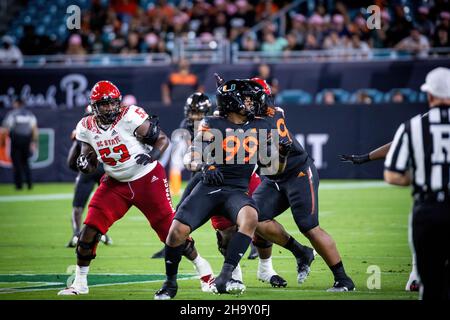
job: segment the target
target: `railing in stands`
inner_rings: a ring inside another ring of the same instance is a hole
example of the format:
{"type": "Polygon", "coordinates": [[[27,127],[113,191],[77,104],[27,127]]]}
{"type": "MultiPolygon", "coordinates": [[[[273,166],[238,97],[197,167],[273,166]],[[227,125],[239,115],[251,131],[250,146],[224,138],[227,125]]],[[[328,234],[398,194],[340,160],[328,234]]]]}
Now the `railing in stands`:
{"type": "Polygon", "coordinates": [[[79,55],[65,55],[61,54],[55,55],[46,55],[24,56],[22,66],[25,67],[34,67],[51,66],[62,67],[60,66],[69,67],[76,67],[81,66],[86,67],[109,66],[145,66],[150,65],[154,66],[163,65],[169,65],[172,63],[172,59],[170,55],[166,53],[152,53],[148,54],[101,54],[79,55]]]}
{"type": "Polygon", "coordinates": [[[425,59],[446,58],[450,57],[450,47],[442,48],[432,48],[427,51],[417,54],[413,52],[395,50],[393,49],[371,49],[367,50],[349,49],[315,50],[289,51],[274,52],[248,51],[240,51],[237,45],[233,45],[232,50],[232,64],[260,63],[291,63],[331,61],[345,61],[349,62],[354,61],[400,60],[421,59],[425,59]]]}
{"type": "Polygon", "coordinates": [[[23,61],[19,64],[8,65],[0,63],[0,67],[67,67],[130,66],[160,66],[169,65],[178,61],[183,58],[194,64],[236,64],[259,63],[292,63],[334,61],[348,62],[355,61],[375,61],[398,60],[431,59],[450,58],[450,47],[440,48],[432,48],[421,54],[391,49],[380,49],[358,50],[350,49],[328,50],[311,50],[272,52],[252,51],[240,51],[236,44],[230,45],[229,41],[216,41],[212,43],[200,43],[188,42],[178,43],[172,56],[166,53],[134,54],[103,54],[81,55],[50,55],[24,56],[23,61]]]}

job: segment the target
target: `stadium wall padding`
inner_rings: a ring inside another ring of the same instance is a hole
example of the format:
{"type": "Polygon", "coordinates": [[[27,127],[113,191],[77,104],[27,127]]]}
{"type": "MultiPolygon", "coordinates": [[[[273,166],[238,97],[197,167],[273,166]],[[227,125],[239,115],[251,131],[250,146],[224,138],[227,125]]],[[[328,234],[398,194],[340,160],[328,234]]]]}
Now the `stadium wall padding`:
{"type": "MultiPolygon", "coordinates": [[[[97,81],[107,79],[117,84],[123,95],[133,94],[141,104],[149,106],[161,106],[161,84],[167,80],[169,73],[175,69],[169,66],[152,66],[130,67],[118,66],[116,67],[58,67],[36,68],[0,68],[0,107],[10,107],[11,98],[15,95],[21,95],[29,106],[59,109],[68,109],[85,106],[90,89],[97,81]]],[[[431,60],[352,62],[317,62],[293,64],[276,64],[272,65],[273,76],[278,79],[280,90],[300,89],[314,96],[324,88],[339,88],[352,93],[363,88],[373,88],[385,93],[395,88],[409,88],[418,92],[428,72],[438,66],[450,66],[450,59],[435,59],[431,60]]],[[[254,64],[234,65],[211,64],[209,65],[192,65],[191,69],[199,78],[200,83],[204,85],[206,93],[211,94],[215,93],[215,80],[213,74],[217,72],[222,75],[224,79],[252,77],[256,75],[258,65],[254,64]]]]}
{"type": "MultiPolygon", "coordinates": [[[[390,141],[399,125],[416,114],[427,112],[427,106],[423,104],[380,104],[378,105],[363,105],[303,106],[294,105],[284,106],[287,118],[287,125],[291,133],[297,137],[315,160],[321,178],[345,179],[349,178],[382,179],[383,160],[358,166],[340,162],[338,158],[339,154],[365,153],[390,141]]],[[[81,109],[58,110],[46,109],[34,109],[39,125],[44,135],[54,131],[54,144],[50,148],[49,154],[54,153],[53,162],[46,161],[44,156],[40,157],[38,168],[33,169],[34,180],[40,182],[67,181],[73,181],[76,174],[66,167],[66,158],[71,144],[70,135],[82,115],[81,109]]],[[[155,108],[150,109],[143,106],[148,112],[156,114],[160,117],[162,129],[169,134],[177,128],[183,117],[182,109],[173,107],[155,108]]],[[[12,170],[5,167],[5,163],[0,161],[0,183],[12,182],[12,170]]],[[[4,138],[0,144],[0,153],[5,151],[4,138]]],[[[0,121],[8,110],[0,109],[0,121]]],[[[44,146],[41,146],[43,156],[46,152],[44,146]]],[[[44,139],[44,144],[53,139],[44,139]]]]}

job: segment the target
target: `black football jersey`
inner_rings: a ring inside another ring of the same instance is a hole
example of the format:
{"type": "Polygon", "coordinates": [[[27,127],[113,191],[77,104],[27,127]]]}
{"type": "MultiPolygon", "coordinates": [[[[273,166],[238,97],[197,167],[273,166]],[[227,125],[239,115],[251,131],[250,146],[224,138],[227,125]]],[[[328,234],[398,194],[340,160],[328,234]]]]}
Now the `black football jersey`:
{"type": "Polygon", "coordinates": [[[214,165],[218,167],[224,176],[224,185],[229,186],[241,187],[247,189],[250,178],[258,162],[258,154],[262,143],[266,141],[271,129],[274,129],[269,122],[262,118],[255,118],[242,124],[234,124],[225,117],[213,116],[209,116],[204,118],[199,127],[199,131],[210,131],[214,136],[216,141],[215,146],[221,145],[221,150],[214,149],[213,156],[217,158],[221,157],[221,163],[214,162],[214,165]],[[216,139],[221,139],[219,144],[216,139]],[[261,131],[259,129],[266,129],[261,131]],[[217,152],[220,151],[221,155],[217,152]]]}
{"type": "Polygon", "coordinates": [[[292,173],[298,171],[298,168],[302,166],[305,163],[309,156],[305,149],[301,145],[295,138],[290,135],[288,128],[287,128],[283,109],[277,107],[269,106],[266,115],[263,119],[267,120],[273,127],[277,128],[281,140],[290,140],[293,142],[291,150],[289,154],[286,167],[284,171],[276,175],[268,176],[267,177],[274,180],[281,180],[292,175],[292,173]]]}
{"type": "Polygon", "coordinates": [[[180,127],[181,129],[185,129],[189,132],[191,139],[191,143],[195,137],[194,128],[194,126],[192,122],[185,118],[184,118],[180,124],[179,128],[180,127]]]}

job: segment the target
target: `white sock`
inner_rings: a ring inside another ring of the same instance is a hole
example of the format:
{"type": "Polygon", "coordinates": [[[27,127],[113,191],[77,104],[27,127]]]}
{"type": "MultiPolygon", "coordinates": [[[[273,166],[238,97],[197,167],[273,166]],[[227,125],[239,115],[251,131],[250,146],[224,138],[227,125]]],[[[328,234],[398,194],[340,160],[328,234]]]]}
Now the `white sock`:
{"type": "Polygon", "coordinates": [[[76,267],[75,278],[73,284],[73,285],[78,286],[87,286],[87,277],[89,270],[89,266],[81,267],[77,265],[76,267]]]}
{"type": "Polygon", "coordinates": [[[241,282],[243,281],[242,277],[242,273],[241,268],[239,263],[233,271],[232,274],[232,279],[241,281],[241,282]]]}
{"type": "Polygon", "coordinates": [[[197,255],[197,256],[192,262],[200,278],[201,278],[208,275],[212,275],[213,273],[212,269],[208,261],[200,256],[200,254],[197,255]]]}
{"type": "Polygon", "coordinates": [[[273,268],[272,262],[272,258],[270,257],[266,259],[263,259],[259,258],[258,271],[261,273],[273,275],[277,275],[277,274],[273,268]]]}

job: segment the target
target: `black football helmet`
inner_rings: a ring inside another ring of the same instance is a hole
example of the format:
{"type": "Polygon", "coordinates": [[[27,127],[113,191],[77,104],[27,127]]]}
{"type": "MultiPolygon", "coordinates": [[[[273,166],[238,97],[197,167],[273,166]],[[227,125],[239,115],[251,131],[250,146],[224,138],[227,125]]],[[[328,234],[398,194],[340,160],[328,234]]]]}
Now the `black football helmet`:
{"type": "Polygon", "coordinates": [[[184,115],[187,120],[193,122],[194,119],[192,118],[193,114],[197,113],[201,113],[205,116],[211,113],[212,104],[208,96],[200,92],[195,92],[188,97],[185,104],[184,109],[184,115]]]}
{"type": "Polygon", "coordinates": [[[217,89],[216,97],[217,101],[217,108],[223,116],[230,112],[234,112],[244,114],[248,116],[254,116],[255,111],[265,98],[262,86],[255,82],[251,81],[248,79],[237,79],[233,80],[230,80],[219,86],[217,89]],[[252,109],[246,109],[245,100],[248,96],[252,101],[252,109]]]}

